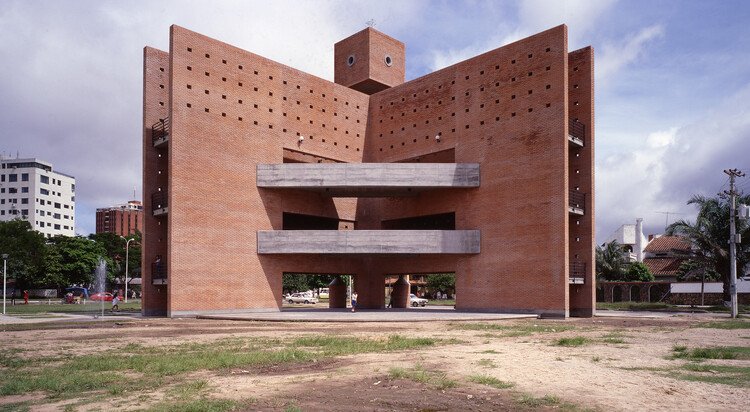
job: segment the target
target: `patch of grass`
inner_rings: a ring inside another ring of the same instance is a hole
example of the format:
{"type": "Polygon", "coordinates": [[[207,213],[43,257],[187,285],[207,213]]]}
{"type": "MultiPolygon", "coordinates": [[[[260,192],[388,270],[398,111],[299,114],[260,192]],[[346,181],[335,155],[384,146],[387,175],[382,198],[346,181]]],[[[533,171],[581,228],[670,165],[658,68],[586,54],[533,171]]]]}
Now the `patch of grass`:
{"type": "Polygon", "coordinates": [[[689,349],[683,346],[674,346],[673,351],[672,358],[678,358],[694,360],[713,359],[741,359],[746,360],[750,359],[750,347],[719,347],[697,348],[689,349]]]}
{"type": "Polygon", "coordinates": [[[32,403],[28,401],[23,401],[25,402],[11,403],[0,405],[0,410],[10,412],[26,412],[31,410],[32,403]]]}
{"type": "MultiPolygon", "coordinates": [[[[206,343],[192,343],[177,345],[150,347],[133,344],[95,354],[60,358],[50,362],[48,358],[35,358],[27,357],[20,363],[14,361],[11,352],[6,351],[2,363],[16,366],[3,371],[0,375],[0,396],[30,393],[40,391],[56,398],[83,397],[96,391],[104,391],[114,395],[137,392],[147,389],[155,389],[178,380],[181,375],[202,370],[216,370],[241,367],[248,368],[291,363],[303,363],[337,356],[370,352],[384,352],[413,349],[438,344],[436,339],[412,338],[394,335],[384,339],[371,339],[348,337],[315,336],[285,341],[274,339],[224,339],[206,343]]],[[[172,390],[183,395],[198,392],[208,383],[196,381],[176,386],[172,390]]],[[[212,408],[219,407],[211,403],[206,406],[212,408]]]]}
{"type": "MultiPolygon", "coordinates": [[[[59,303],[62,299],[51,299],[52,304],[47,304],[47,300],[40,301],[40,303],[24,305],[7,306],[7,315],[25,315],[55,313],[68,313],[93,314],[101,313],[101,302],[88,301],[84,304],[65,304],[59,303]]],[[[130,313],[141,312],[141,306],[140,299],[126,303],[119,303],[120,312],[130,313]]],[[[104,302],[104,306],[105,315],[111,313],[112,302],[104,302]]]]}
{"type": "Polygon", "coordinates": [[[564,325],[560,324],[554,325],[541,325],[537,324],[529,325],[512,325],[492,323],[462,323],[453,325],[455,328],[463,330],[490,331],[498,331],[503,332],[501,335],[491,334],[484,335],[488,337],[514,337],[527,336],[539,333],[556,333],[575,329],[570,325],[564,325]]]}
{"type": "Polygon", "coordinates": [[[434,300],[430,299],[432,300],[428,300],[427,306],[455,306],[457,302],[453,299],[438,300],[434,300]]]}
{"type": "Polygon", "coordinates": [[[721,384],[742,387],[746,387],[750,386],[750,367],[740,366],[717,365],[688,363],[682,366],[681,369],[686,372],[672,371],[671,376],[682,380],[721,384]]]}
{"type": "Polygon", "coordinates": [[[9,348],[0,350],[0,366],[10,368],[17,368],[23,366],[25,362],[18,354],[23,352],[23,350],[16,348],[9,348]]]}
{"type": "Polygon", "coordinates": [[[457,387],[457,382],[448,378],[444,372],[432,371],[425,370],[421,365],[416,365],[415,367],[410,369],[398,368],[391,368],[389,371],[389,377],[392,379],[406,379],[430,385],[440,390],[457,387]]]}
{"type": "Polygon", "coordinates": [[[546,395],[542,397],[535,397],[527,394],[523,394],[520,398],[517,399],[517,403],[524,406],[532,408],[536,408],[556,406],[561,404],[561,400],[557,397],[552,395],[546,395]]]}
{"type": "Polygon", "coordinates": [[[208,387],[208,382],[205,380],[197,380],[181,383],[169,389],[166,393],[170,396],[182,399],[195,397],[197,395],[205,391],[208,387]]]}
{"type": "Polygon", "coordinates": [[[597,302],[596,306],[598,310],[630,310],[634,311],[653,310],[660,310],[673,308],[677,308],[677,306],[658,302],[597,302]]]}
{"type": "Polygon", "coordinates": [[[734,329],[750,329],[750,321],[740,320],[733,319],[733,320],[718,321],[704,322],[697,325],[694,327],[700,328],[723,329],[731,330],[734,329]]]}
{"type": "Polygon", "coordinates": [[[232,411],[240,409],[240,403],[232,400],[224,399],[217,399],[202,398],[198,399],[183,401],[178,400],[174,401],[163,401],[146,410],[153,412],[170,412],[174,411],[189,412],[223,412],[232,411]]]}
{"type": "Polygon", "coordinates": [[[565,338],[561,338],[555,341],[554,344],[556,346],[564,346],[569,347],[582,346],[589,343],[589,341],[586,337],[577,336],[575,337],[565,338]]]}
{"type": "Polygon", "coordinates": [[[490,359],[480,359],[477,363],[477,365],[482,366],[488,368],[495,368],[497,367],[494,362],[490,359]]]}
{"type": "Polygon", "coordinates": [[[512,387],[516,384],[509,382],[503,381],[491,376],[483,375],[473,375],[469,376],[469,381],[476,383],[493,387],[499,389],[507,389],[512,387]]]}
{"type": "Polygon", "coordinates": [[[595,357],[592,357],[592,362],[599,362],[601,361],[601,357],[597,356],[593,356],[595,357]]]}
{"type": "Polygon", "coordinates": [[[488,354],[497,354],[501,353],[495,350],[489,349],[491,350],[485,350],[479,353],[488,354]]]}

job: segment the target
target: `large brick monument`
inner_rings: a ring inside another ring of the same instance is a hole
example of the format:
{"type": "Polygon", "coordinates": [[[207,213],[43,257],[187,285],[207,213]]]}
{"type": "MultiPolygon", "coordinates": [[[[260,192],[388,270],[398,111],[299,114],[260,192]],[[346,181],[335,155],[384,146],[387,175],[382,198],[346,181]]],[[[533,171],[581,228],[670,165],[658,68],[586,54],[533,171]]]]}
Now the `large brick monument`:
{"type": "Polygon", "coordinates": [[[594,315],[594,173],[593,49],[567,51],[567,26],[559,26],[405,83],[405,44],[369,27],[335,44],[335,82],[328,81],[177,26],[171,26],[169,52],[144,48],[143,130],[143,181],[145,217],[143,239],[143,314],[172,316],[281,309],[283,273],[352,274],[360,308],[385,308],[384,276],[401,274],[456,273],[456,310],[531,313],[557,317],[594,315]]]}

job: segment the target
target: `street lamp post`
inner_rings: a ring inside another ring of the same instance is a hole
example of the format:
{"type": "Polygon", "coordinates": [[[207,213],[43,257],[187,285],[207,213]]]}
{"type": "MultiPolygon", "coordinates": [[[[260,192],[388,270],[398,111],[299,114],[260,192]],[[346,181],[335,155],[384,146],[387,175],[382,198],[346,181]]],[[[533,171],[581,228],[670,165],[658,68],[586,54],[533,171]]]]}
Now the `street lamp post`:
{"type": "MultiPolygon", "coordinates": [[[[128,276],[129,254],[129,243],[136,239],[130,238],[132,239],[127,239],[126,244],[126,255],[125,276],[125,291],[124,302],[127,303],[128,301],[128,276]]],[[[121,236],[124,240],[125,238],[121,236]]]]}
{"type": "Polygon", "coordinates": [[[3,264],[3,315],[7,314],[6,313],[6,294],[7,274],[7,259],[9,255],[7,254],[2,254],[3,264]]]}

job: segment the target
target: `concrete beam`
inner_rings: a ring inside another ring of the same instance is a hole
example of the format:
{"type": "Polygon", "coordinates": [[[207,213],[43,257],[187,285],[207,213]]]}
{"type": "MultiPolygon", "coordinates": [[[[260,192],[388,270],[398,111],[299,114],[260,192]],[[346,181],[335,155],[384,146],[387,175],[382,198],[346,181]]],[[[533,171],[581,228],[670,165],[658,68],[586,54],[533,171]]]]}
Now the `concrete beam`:
{"type": "Polygon", "coordinates": [[[258,254],[476,254],[480,253],[480,230],[474,230],[301,230],[283,230],[279,231],[257,231],[258,254]]]}
{"type": "Polygon", "coordinates": [[[413,195],[422,191],[449,188],[475,188],[480,186],[480,168],[478,163],[304,163],[289,163],[285,164],[257,164],[257,186],[264,188],[290,188],[311,190],[339,197],[363,197],[404,196],[413,195]]]}

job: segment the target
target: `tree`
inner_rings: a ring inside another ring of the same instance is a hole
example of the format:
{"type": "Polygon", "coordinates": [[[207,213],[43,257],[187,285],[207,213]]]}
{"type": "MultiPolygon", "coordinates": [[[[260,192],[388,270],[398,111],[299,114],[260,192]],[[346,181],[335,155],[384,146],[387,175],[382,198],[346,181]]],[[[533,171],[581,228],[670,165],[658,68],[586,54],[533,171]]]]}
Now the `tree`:
{"type": "Polygon", "coordinates": [[[101,257],[107,265],[107,280],[112,281],[114,277],[113,262],[107,255],[106,248],[98,242],[79,236],[73,237],[57,236],[49,239],[47,250],[47,255],[44,275],[40,278],[39,283],[49,287],[62,288],[73,284],[90,285],[94,279],[93,275],[101,257]]]}
{"type": "Polygon", "coordinates": [[[703,264],[695,260],[691,259],[681,263],[676,277],[677,281],[698,281],[702,280],[707,281],[718,281],[722,278],[717,272],[710,268],[706,268],[703,264]]]}
{"type": "MultiPolygon", "coordinates": [[[[689,239],[693,246],[694,252],[693,259],[705,267],[710,268],[719,274],[723,283],[723,297],[726,302],[730,300],[729,288],[730,284],[729,253],[728,248],[729,226],[729,200],[727,196],[722,195],[712,198],[696,195],[689,200],[688,204],[696,205],[699,209],[698,215],[695,222],[680,220],[670,225],[665,232],[669,235],[681,235],[689,239]]],[[[746,220],[736,219],[736,232],[741,235],[742,243],[737,245],[737,267],[740,271],[750,262],[750,224],[746,220]]],[[[750,203],[750,195],[739,195],[736,202],[746,204],[750,203]]]]}
{"type": "Polygon", "coordinates": [[[37,286],[37,281],[44,268],[45,254],[45,242],[44,237],[41,233],[34,230],[28,221],[19,218],[13,220],[0,222],[0,254],[8,254],[7,267],[8,277],[16,279],[16,289],[26,289],[37,286]]]}
{"type": "Polygon", "coordinates": [[[432,290],[439,291],[445,293],[452,292],[455,288],[455,275],[450,273],[443,273],[441,274],[434,274],[427,276],[426,286],[432,290]]]}
{"type": "Polygon", "coordinates": [[[124,278],[125,262],[125,257],[129,260],[128,264],[129,278],[140,277],[141,253],[141,233],[137,230],[135,234],[125,237],[112,233],[104,233],[90,234],[88,238],[100,244],[105,248],[107,257],[113,262],[112,272],[118,277],[124,278]],[[129,239],[132,239],[128,250],[126,250],[126,244],[129,239]]]}
{"type": "Polygon", "coordinates": [[[595,251],[596,261],[596,270],[597,278],[604,280],[615,281],[623,279],[627,265],[628,264],[622,247],[617,241],[613,241],[602,246],[597,246],[595,251]]]}
{"type": "Polygon", "coordinates": [[[641,262],[632,262],[628,267],[621,280],[628,281],[638,281],[647,282],[655,280],[654,276],[645,264],[641,262]]]}

